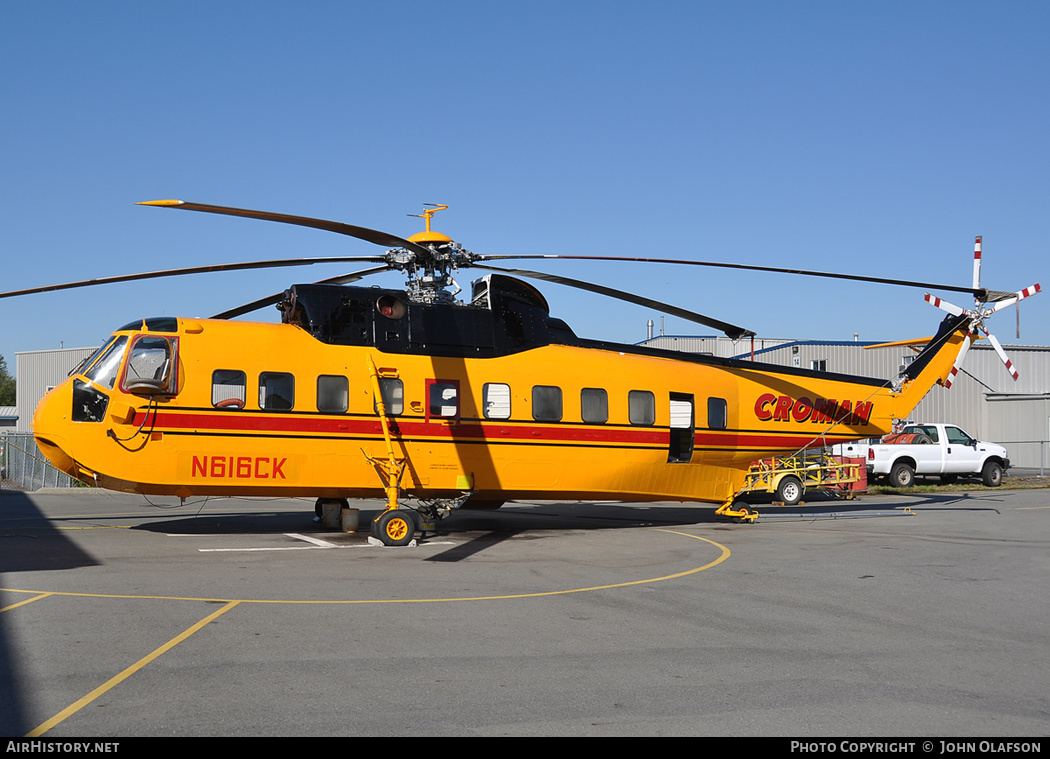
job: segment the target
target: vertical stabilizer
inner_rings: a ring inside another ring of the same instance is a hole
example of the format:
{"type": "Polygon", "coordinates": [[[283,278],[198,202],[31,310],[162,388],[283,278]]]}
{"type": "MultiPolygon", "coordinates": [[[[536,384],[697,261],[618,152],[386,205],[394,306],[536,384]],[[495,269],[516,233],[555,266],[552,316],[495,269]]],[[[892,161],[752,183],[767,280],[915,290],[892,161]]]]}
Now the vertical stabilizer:
{"type": "Polygon", "coordinates": [[[942,322],[935,336],[901,375],[902,389],[897,398],[893,415],[898,418],[906,418],[935,384],[945,384],[949,381],[960,354],[970,345],[969,320],[967,314],[947,315],[942,322]]]}

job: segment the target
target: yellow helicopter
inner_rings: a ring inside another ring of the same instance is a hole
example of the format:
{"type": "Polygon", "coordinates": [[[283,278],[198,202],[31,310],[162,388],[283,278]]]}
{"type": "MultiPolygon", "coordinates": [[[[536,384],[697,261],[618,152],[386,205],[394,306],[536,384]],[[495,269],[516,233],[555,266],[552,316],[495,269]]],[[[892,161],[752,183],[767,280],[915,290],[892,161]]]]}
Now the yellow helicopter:
{"type": "Polygon", "coordinates": [[[426,230],[407,239],[367,228],[311,218],[162,199],[144,205],[238,216],[311,227],[354,237],[388,248],[382,255],[252,262],[151,272],[0,293],[2,297],[114,282],[210,271],[353,261],[372,264],[363,270],[285,291],[207,318],[139,318],[122,327],[39,403],[32,428],[39,447],[58,469],[96,486],[148,495],[199,496],[307,496],[324,502],[383,497],[388,505],[372,522],[372,533],[387,545],[407,545],[419,531],[461,508],[498,508],[505,500],[538,499],[712,502],[726,515],[748,521],[757,516],[739,496],[749,467],[756,460],[887,433],[937,384],[949,385],[972,341],[984,332],[1011,369],[1002,348],[983,326],[991,313],[1040,291],[1040,285],[1004,294],[980,286],[980,237],[975,246],[973,287],[931,286],[974,295],[975,307],[964,310],[927,294],[927,300],[948,312],[935,336],[901,375],[888,381],[584,339],[551,313],[545,298],[525,277],[576,287],[657,309],[721,331],[736,339],[755,335],[743,328],[638,295],[547,273],[493,266],[490,261],[510,258],[620,260],[772,271],[913,286],[923,283],[822,272],[686,260],[544,255],[477,255],[430,227],[437,205],[423,211],[426,230]],[[351,282],[389,269],[406,272],[405,290],[352,286],[351,282]],[[466,266],[486,271],[462,303],[453,273],[466,266]],[[283,316],[278,324],[231,320],[275,303],[283,316]]]}

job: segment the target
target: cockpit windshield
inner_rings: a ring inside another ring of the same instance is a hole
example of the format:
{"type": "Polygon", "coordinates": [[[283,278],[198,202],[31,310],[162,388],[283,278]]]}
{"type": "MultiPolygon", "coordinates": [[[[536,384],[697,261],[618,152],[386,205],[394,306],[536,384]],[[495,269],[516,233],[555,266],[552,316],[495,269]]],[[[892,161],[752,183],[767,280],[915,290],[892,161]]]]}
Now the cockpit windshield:
{"type": "Polygon", "coordinates": [[[85,376],[95,384],[108,389],[113,389],[122,358],[127,344],[128,336],[119,336],[113,340],[101,351],[101,355],[92,363],[88,367],[85,376]]]}

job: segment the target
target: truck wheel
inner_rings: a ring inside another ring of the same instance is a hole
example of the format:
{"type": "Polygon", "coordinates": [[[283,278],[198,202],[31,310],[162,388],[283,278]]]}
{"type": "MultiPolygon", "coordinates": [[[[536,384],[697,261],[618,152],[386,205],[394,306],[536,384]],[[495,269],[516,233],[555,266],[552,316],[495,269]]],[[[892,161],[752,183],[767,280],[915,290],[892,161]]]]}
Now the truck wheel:
{"type": "Polygon", "coordinates": [[[984,485],[988,487],[997,487],[1001,485],[1002,479],[1002,467],[996,462],[991,461],[986,462],[982,470],[982,480],[984,485]]]}
{"type": "Polygon", "coordinates": [[[893,466],[890,474],[889,479],[891,485],[898,488],[910,488],[914,483],[914,471],[907,463],[898,463],[893,466]]]}
{"type": "Polygon", "coordinates": [[[783,478],[778,485],[776,493],[777,499],[790,506],[796,505],[800,501],[803,494],[803,489],[801,481],[796,477],[792,475],[788,475],[783,478]]]}

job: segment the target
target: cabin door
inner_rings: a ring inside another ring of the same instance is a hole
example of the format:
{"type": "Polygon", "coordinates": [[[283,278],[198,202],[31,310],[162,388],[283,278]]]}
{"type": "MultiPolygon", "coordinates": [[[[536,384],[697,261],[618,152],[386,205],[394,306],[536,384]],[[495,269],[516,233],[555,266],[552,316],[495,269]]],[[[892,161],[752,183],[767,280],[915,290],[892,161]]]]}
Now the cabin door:
{"type": "Polygon", "coordinates": [[[692,455],[695,432],[694,398],[692,394],[671,393],[669,403],[670,411],[668,463],[689,463],[692,455]]]}

